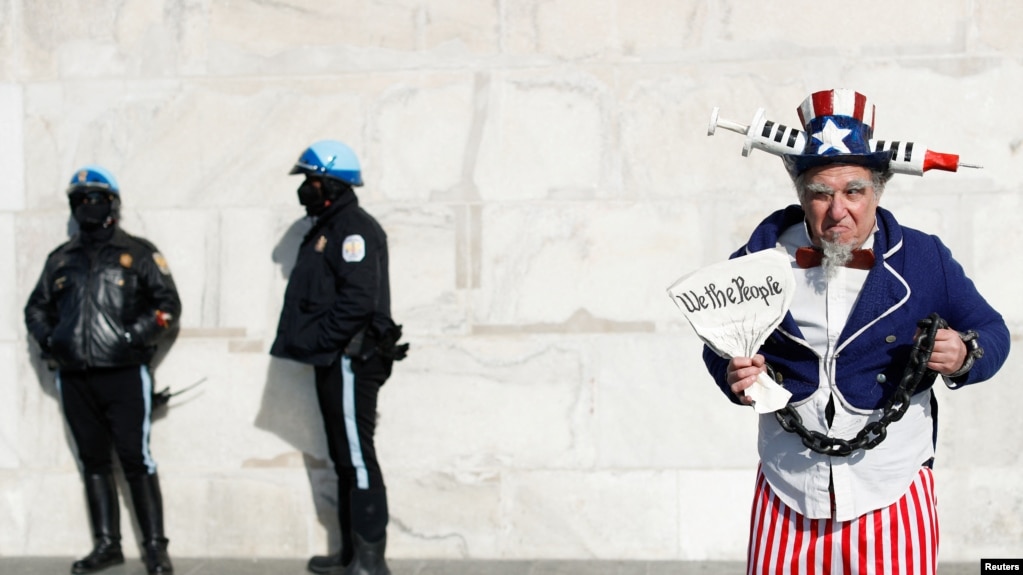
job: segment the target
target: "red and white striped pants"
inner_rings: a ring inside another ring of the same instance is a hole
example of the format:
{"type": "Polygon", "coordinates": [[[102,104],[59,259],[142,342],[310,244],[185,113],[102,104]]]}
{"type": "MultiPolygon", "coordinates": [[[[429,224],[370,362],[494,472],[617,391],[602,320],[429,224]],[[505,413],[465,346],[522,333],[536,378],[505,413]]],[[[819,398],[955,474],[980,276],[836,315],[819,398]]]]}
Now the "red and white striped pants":
{"type": "Polygon", "coordinates": [[[923,466],[903,498],[888,507],[871,512],[849,521],[837,521],[830,519],[808,519],[791,509],[775,496],[762,472],[758,471],[755,497],[752,510],[747,566],[747,575],[935,575],[939,533],[932,470],[923,466]]]}

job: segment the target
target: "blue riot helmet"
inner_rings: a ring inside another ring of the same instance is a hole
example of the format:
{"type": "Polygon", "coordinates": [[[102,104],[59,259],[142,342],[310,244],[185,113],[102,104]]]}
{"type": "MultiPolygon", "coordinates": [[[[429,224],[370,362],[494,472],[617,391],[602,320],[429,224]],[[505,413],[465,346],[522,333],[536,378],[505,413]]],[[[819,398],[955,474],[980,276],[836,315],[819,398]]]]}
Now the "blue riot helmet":
{"type": "Polygon", "coordinates": [[[118,183],[111,172],[98,165],[86,165],[75,171],[68,185],[67,193],[73,216],[83,230],[109,227],[117,220],[120,203],[120,192],[118,183]]]}
{"type": "Polygon", "coordinates": [[[358,187],[363,185],[359,160],[351,148],[339,141],[331,140],[321,140],[311,145],[303,152],[289,174],[304,174],[308,176],[316,176],[335,179],[354,187],[358,187]]]}
{"type": "Polygon", "coordinates": [[[69,195],[77,190],[81,188],[93,188],[105,190],[119,197],[119,185],[111,172],[101,166],[95,165],[87,165],[76,170],[69,183],[67,191],[69,195]]]}
{"type": "Polygon", "coordinates": [[[352,193],[352,186],[362,186],[361,170],[359,162],[354,152],[346,145],[338,141],[330,140],[322,140],[313,144],[304,151],[289,174],[304,174],[306,178],[297,191],[300,204],[305,207],[308,216],[317,217],[322,214],[340,197],[352,193]]]}

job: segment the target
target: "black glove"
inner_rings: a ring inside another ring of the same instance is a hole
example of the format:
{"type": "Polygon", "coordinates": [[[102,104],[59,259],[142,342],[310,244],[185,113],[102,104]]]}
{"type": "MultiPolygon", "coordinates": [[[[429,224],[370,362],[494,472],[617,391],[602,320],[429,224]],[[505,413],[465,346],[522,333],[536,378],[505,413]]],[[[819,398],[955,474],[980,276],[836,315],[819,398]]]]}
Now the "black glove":
{"type": "Polygon", "coordinates": [[[41,359],[51,359],[52,357],[51,349],[52,343],[52,336],[46,336],[43,340],[38,342],[41,350],[41,359]]]}
{"type": "Polygon", "coordinates": [[[402,336],[402,325],[394,325],[386,330],[382,335],[377,345],[377,352],[384,357],[395,361],[399,361],[405,358],[410,347],[409,343],[397,344],[402,336]]]}
{"type": "Polygon", "coordinates": [[[345,354],[359,361],[366,361],[375,356],[394,361],[398,361],[405,358],[409,347],[408,343],[397,345],[398,340],[402,337],[402,326],[392,323],[386,330],[380,333],[377,328],[372,326],[357,333],[346,347],[345,354]]]}

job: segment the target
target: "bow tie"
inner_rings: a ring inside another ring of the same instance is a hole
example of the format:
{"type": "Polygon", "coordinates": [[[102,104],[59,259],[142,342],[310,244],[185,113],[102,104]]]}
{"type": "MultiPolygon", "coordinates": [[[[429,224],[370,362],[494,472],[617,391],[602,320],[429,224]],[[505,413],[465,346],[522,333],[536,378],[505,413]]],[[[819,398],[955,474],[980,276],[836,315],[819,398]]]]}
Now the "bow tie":
{"type": "MultiPolygon", "coordinates": [[[[801,268],[811,268],[820,266],[822,261],[823,254],[820,249],[813,247],[801,247],[796,250],[795,256],[797,265],[801,268]]],[[[864,270],[868,270],[873,266],[875,258],[872,249],[854,249],[852,252],[852,258],[845,265],[845,267],[864,270]]]]}

